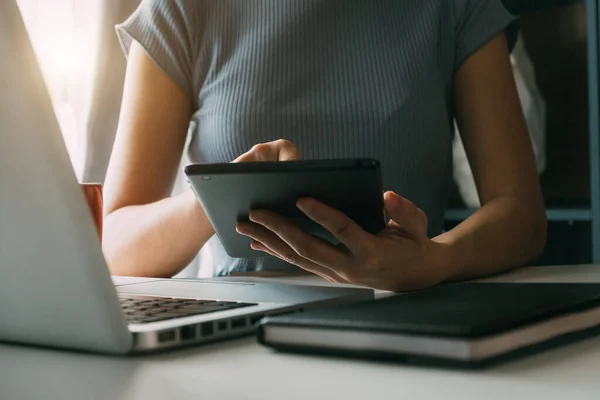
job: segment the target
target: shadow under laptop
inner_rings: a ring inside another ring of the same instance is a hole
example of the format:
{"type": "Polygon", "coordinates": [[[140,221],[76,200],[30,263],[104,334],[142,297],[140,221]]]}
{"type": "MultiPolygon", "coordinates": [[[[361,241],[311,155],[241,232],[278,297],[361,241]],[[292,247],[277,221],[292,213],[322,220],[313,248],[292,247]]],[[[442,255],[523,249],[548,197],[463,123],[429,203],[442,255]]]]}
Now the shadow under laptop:
{"type": "Polygon", "coordinates": [[[135,392],[134,398],[170,398],[181,390],[174,382],[182,378],[171,374],[181,374],[181,369],[192,360],[196,366],[203,360],[208,361],[207,368],[215,356],[225,356],[230,351],[236,352],[256,341],[252,336],[235,340],[173,350],[168,352],[135,356],[111,356],[12,344],[8,345],[0,344],[0,398],[5,399],[33,399],[42,398],[50,400],[57,399],[111,399],[129,398],[135,392]]]}
{"type": "Polygon", "coordinates": [[[99,393],[102,399],[116,399],[124,397],[123,394],[127,392],[135,373],[137,362],[131,359],[102,356],[91,356],[87,354],[14,345],[0,345],[0,386],[3,399],[74,399],[97,398],[95,394],[99,393]]]}

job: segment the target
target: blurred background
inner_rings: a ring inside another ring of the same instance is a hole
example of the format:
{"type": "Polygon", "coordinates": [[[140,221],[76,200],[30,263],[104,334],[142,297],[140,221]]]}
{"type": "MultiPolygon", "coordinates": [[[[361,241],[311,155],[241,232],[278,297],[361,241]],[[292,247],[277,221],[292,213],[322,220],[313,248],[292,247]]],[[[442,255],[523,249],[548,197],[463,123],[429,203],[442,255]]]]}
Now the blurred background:
{"type": "Polygon", "coordinates": [[[103,182],[118,120],[126,62],[115,33],[114,25],[125,20],[137,7],[139,0],[17,0],[48,86],[49,90],[77,176],[83,182],[103,182]]]}

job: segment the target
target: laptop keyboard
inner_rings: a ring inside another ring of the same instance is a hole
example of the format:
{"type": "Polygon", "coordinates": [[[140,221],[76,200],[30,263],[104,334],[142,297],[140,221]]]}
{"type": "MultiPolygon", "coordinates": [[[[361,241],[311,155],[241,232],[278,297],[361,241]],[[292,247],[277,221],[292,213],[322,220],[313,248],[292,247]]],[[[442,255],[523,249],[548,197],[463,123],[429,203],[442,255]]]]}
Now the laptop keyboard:
{"type": "Polygon", "coordinates": [[[256,305],[256,303],[248,303],[191,299],[183,299],[159,297],[141,296],[128,296],[119,296],[122,308],[127,322],[136,324],[154,322],[171,319],[216,312],[234,309],[256,305]]]}

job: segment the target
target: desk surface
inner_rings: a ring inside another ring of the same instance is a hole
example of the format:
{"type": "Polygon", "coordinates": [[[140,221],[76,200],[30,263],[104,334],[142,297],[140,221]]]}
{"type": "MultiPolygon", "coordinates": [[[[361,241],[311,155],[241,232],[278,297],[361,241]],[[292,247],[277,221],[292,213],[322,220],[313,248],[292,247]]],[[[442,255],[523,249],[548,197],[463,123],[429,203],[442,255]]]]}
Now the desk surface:
{"type": "MultiPolygon", "coordinates": [[[[144,399],[165,398],[188,399],[310,399],[315,398],[364,399],[395,397],[411,399],[533,399],[600,399],[600,337],[580,342],[479,372],[458,371],[408,366],[399,364],[280,354],[258,346],[253,337],[150,356],[119,358],[16,346],[0,345],[0,399],[144,399]]],[[[538,282],[600,282],[600,266],[530,267],[485,281],[538,282]]]]}

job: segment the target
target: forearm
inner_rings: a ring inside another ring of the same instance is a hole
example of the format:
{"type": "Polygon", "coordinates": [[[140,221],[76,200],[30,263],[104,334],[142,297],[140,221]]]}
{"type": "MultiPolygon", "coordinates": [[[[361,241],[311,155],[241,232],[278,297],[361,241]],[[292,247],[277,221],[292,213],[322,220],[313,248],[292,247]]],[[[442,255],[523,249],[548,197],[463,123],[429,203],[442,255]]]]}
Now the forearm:
{"type": "Polygon", "coordinates": [[[104,224],[103,248],[111,273],[115,275],[170,277],[181,271],[195,256],[203,245],[214,233],[213,229],[192,191],[189,190],[178,196],[169,198],[147,205],[123,207],[107,215],[104,224]]]}
{"type": "Polygon", "coordinates": [[[495,199],[486,204],[472,216],[453,229],[433,239],[436,250],[435,261],[445,281],[461,280],[479,277],[501,272],[516,267],[521,266],[537,258],[543,249],[546,239],[546,218],[542,205],[532,205],[517,198],[507,196],[495,199]]]}

